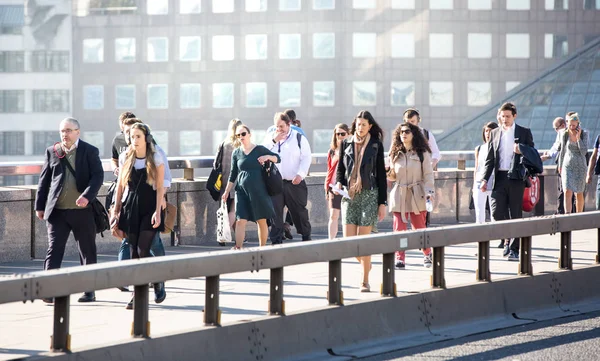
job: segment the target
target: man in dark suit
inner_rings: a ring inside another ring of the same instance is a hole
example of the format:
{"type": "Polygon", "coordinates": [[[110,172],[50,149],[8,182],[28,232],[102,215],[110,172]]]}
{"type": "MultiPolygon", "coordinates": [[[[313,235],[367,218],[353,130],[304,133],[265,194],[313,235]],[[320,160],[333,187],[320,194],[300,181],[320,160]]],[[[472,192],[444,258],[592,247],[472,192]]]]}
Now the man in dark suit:
{"type": "MultiPolygon", "coordinates": [[[[533,137],[530,129],[516,124],[517,110],[513,103],[507,102],[502,105],[499,110],[501,126],[491,131],[488,154],[485,165],[485,173],[482,182],[481,190],[485,192],[487,188],[487,183],[494,174],[494,184],[491,196],[491,208],[494,219],[498,221],[508,219],[515,219],[522,218],[522,204],[525,185],[524,180],[524,168],[521,164],[521,155],[518,144],[534,147],[533,137]]],[[[504,256],[508,255],[508,261],[519,261],[519,238],[514,238],[511,243],[506,243],[504,250],[504,256]]]]}
{"type": "MultiPolygon", "coordinates": [[[[71,230],[77,243],[82,265],[93,264],[97,263],[96,243],[95,245],[96,229],[93,212],[90,203],[95,199],[102,184],[104,176],[103,169],[97,148],[79,139],[80,135],[80,124],[75,118],[66,118],[60,122],[61,142],[47,148],[37,190],[35,205],[36,215],[41,220],[46,220],[47,225],[49,246],[44,264],[44,270],[60,268],[63,258],[67,241],[71,230]],[[70,164],[75,172],[75,177],[69,169],[66,162],[70,164]]],[[[95,292],[87,292],[77,301],[82,302],[95,302],[95,292]]],[[[47,303],[52,303],[53,299],[43,299],[47,303]]]]}

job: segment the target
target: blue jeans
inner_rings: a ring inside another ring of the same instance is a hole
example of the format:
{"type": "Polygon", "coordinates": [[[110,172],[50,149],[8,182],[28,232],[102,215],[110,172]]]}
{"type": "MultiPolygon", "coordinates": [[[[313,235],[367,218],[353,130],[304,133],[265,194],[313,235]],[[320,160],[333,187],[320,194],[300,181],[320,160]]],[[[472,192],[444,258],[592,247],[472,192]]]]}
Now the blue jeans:
{"type": "MultiPolygon", "coordinates": [[[[152,256],[156,257],[161,256],[165,256],[165,251],[164,246],[160,237],[160,232],[156,232],[151,245],[151,252],[152,256]]],[[[118,261],[131,259],[131,253],[130,246],[127,239],[123,239],[119,250],[118,257],[118,261]]]]}

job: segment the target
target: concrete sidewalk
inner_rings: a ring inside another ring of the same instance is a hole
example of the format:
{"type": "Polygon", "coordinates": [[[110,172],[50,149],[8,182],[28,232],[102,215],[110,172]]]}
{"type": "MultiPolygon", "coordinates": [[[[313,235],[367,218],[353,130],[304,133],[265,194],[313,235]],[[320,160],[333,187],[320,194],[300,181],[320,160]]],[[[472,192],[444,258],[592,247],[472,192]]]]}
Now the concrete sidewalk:
{"type": "MultiPolygon", "coordinates": [[[[111,289],[97,292],[97,302],[90,304],[79,304],[76,299],[81,295],[73,295],[71,299],[71,318],[70,329],[72,350],[100,347],[104,344],[126,341],[129,337],[134,313],[124,308],[133,294],[111,289]]],[[[20,358],[48,351],[52,332],[53,307],[37,300],[33,303],[15,303],[0,305],[0,360],[20,358]]],[[[161,305],[155,305],[151,294],[150,318],[153,337],[196,329],[203,326],[204,277],[171,281],[166,284],[167,298],[161,305]]],[[[223,324],[248,320],[267,315],[267,307],[269,295],[269,271],[265,270],[257,273],[249,272],[221,275],[220,298],[223,324]]],[[[314,263],[288,267],[284,271],[285,284],[284,289],[285,309],[288,314],[326,305],[328,274],[328,263],[314,263]]],[[[345,304],[361,300],[378,298],[382,276],[381,255],[375,255],[373,259],[373,270],[370,275],[371,293],[360,293],[361,270],[355,258],[343,260],[342,280],[345,304]]],[[[446,247],[446,282],[448,287],[475,282],[477,243],[446,247]]],[[[408,251],[406,269],[395,271],[398,293],[415,293],[429,288],[431,269],[423,268],[422,253],[418,251],[408,251]]],[[[533,237],[533,265],[535,273],[557,270],[561,234],[533,237]]],[[[573,232],[572,243],[574,268],[595,263],[597,230],[590,230],[573,232]]],[[[502,249],[495,248],[498,242],[493,240],[490,251],[492,280],[517,276],[518,262],[508,262],[502,255],[502,249]]],[[[25,262],[0,264],[0,276],[41,270],[43,263],[41,259],[25,262]]],[[[171,255],[222,250],[222,247],[202,247],[183,246],[167,248],[167,254],[171,255]]],[[[99,255],[99,262],[116,260],[116,255],[99,255]]],[[[78,259],[68,259],[62,264],[66,266],[79,265],[78,259]]],[[[324,237],[315,234],[315,239],[324,237]]],[[[249,247],[258,245],[250,242],[249,247]]]]}

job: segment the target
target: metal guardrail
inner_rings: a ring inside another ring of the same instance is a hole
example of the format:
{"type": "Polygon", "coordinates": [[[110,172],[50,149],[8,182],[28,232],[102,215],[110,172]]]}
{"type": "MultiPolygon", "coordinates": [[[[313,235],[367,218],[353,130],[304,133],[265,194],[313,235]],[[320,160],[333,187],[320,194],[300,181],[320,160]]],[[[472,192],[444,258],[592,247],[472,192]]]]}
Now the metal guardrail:
{"type": "Polygon", "coordinates": [[[0,304],[54,297],[54,327],[51,347],[52,351],[70,351],[69,319],[70,295],[86,291],[107,289],[130,284],[135,285],[133,337],[149,337],[149,283],[195,277],[206,277],[204,324],[219,326],[221,312],[219,308],[219,275],[247,271],[270,270],[270,299],[268,309],[270,315],[285,316],[283,268],[289,266],[317,262],[329,262],[329,282],[327,296],[329,305],[343,305],[342,286],[342,259],[383,253],[381,297],[396,297],[394,251],[433,247],[433,262],[431,284],[433,288],[445,288],[445,247],[478,241],[476,281],[492,282],[490,274],[489,240],[520,237],[521,254],[518,269],[518,275],[533,276],[532,261],[532,236],[539,235],[561,233],[559,265],[560,270],[572,270],[571,245],[571,231],[598,228],[598,244],[595,263],[600,263],[600,211],[585,213],[514,220],[493,223],[461,225],[347,238],[251,249],[240,251],[224,251],[209,253],[163,257],[73,267],[57,270],[36,272],[0,279],[0,304]]]}

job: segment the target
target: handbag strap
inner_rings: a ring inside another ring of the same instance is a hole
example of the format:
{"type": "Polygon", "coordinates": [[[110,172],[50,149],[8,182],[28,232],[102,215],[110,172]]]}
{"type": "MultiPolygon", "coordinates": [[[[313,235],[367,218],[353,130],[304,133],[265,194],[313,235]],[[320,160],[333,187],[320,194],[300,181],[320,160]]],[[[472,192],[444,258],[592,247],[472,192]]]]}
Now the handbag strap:
{"type": "Polygon", "coordinates": [[[73,176],[75,178],[76,178],[76,174],[74,169],[71,165],[70,162],[65,158],[67,157],[62,157],[64,158],[60,158],[61,163],[63,163],[63,165],[67,167],[73,176]]]}

